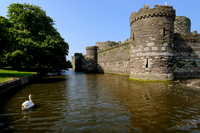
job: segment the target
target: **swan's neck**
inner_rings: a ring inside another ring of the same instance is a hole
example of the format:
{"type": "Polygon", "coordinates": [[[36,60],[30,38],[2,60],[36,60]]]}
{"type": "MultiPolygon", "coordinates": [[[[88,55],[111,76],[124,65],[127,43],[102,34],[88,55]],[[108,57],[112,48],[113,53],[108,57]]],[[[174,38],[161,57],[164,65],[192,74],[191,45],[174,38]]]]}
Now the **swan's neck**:
{"type": "Polygon", "coordinates": [[[29,97],[29,101],[31,101],[32,103],[31,96],[29,96],[29,97]]]}

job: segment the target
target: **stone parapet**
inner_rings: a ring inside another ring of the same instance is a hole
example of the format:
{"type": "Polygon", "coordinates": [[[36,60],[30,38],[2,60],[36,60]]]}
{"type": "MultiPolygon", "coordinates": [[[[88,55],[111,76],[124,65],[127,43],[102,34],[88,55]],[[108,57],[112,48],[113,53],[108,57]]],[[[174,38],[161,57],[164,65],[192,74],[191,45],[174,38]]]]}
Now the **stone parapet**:
{"type": "Polygon", "coordinates": [[[114,46],[108,48],[102,49],[99,50],[98,48],[98,53],[100,53],[114,49],[118,47],[120,47],[130,44],[128,43],[121,43],[121,44],[114,46]]]}
{"type": "Polygon", "coordinates": [[[96,46],[98,47],[98,50],[105,50],[111,48],[115,48],[115,47],[129,43],[131,43],[131,39],[129,39],[131,38],[127,39],[123,42],[119,41],[119,42],[112,41],[102,42],[96,42],[96,46]]]}
{"type": "Polygon", "coordinates": [[[97,50],[97,46],[88,46],[90,47],[86,47],[86,50],[97,50]]]}

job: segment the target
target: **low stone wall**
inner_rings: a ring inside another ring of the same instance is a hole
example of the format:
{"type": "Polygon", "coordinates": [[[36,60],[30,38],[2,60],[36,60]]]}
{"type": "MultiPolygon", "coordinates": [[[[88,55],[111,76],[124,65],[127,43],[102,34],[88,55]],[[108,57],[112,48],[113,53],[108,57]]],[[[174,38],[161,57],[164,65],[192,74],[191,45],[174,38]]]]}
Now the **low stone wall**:
{"type": "Polygon", "coordinates": [[[41,74],[39,73],[31,75],[27,76],[19,77],[14,79],[14,80],[6,82],[7,83],[0,84],[0,95],[9,93],[11,91],[17,87],[18,87],[27,83],[41,76],[41,74]]]}

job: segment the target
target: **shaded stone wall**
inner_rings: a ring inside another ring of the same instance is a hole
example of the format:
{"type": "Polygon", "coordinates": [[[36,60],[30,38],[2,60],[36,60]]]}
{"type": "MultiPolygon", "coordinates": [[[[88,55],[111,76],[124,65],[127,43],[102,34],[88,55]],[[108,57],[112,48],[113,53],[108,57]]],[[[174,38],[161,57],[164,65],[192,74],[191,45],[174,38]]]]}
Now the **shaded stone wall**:
{"type": "Polygon", "coordinates": [[[97,47],[95,46],[89,46],[91,47],[86,47],[86,54],[84,58],[84,62],[85,62],[84,68],[85,72],[89,73],[93,73],[97,72],[97,47]]]}
{"type": "Polygon", "coordinates": [[[200,77],[200,34],[193,35],[191,34],[184,35],[182,34],[175,34],[174,47],[175,54],[174,71],[173,70],[175,78],[186,77],[200,77]]]}
{"type": "Polygon", "coordinates": [[[190,19],[184,16],[176,16],[174,24],[174,33],[178,33],[185,34],[190,33],[191,29],[190,31],[191,27],[191,23],[190,19]]]}
{"type": "Polygon", "coordinates": [[[73,57],[72,55],[72,62],[73,66],[72,69],[76,71],[82,71],[82,53],[75,53],[73,57]]]}
{"type": "Polygon", "coordinates": [[[130,75],[130,55],[129,53],[131,45],[128,43],[123,43],[123,44],[115,46],[112,47],[107,49],[101,50],[98,51],[98,72],[110,73],[123,74],[130,75]]]}
{"type": "Polygon", "coordinates": [[[91,47],[87,47],[86,50],[86,55],[82,55],[82,53],[75,53],[73,57],[72,55],[72,63],[73,67],[72,69],[76,71],[81,71],[89,73],[96,73],[97,71],[97,47],[95,46],[89,46],[91,47]]]}
{"type": "Polygon", "coordinates": [[[133,45],[130,52],[131,56],[131,73],[130,77],[134,79],[153,80],[173,80],[173,64],[172,62],[174,54],[172,49],[173,45],[172,46],[174,35],[174,26],[175,10],[170,6],[160,6],[156,5],[153,9],[148,10],[144,8],[140,9],[138,13],[132,13],[130,18],[131,30],[131,35],[134,40],[133,45]]]}
{"type": "Polygon", "coordinates": [[[20,86],[30,82],[30,81],[34,81],[33,80],[38,78],[41,77],[41,73],[36,73],[38,74],[34,74],[27,76],[20,77],[15,79],[11,81],[10,81],[0,84],[0,96],[4,96],[12,92],[12,91],[17,91],[18,89],[16,90],[16,88],[20,86]]]}

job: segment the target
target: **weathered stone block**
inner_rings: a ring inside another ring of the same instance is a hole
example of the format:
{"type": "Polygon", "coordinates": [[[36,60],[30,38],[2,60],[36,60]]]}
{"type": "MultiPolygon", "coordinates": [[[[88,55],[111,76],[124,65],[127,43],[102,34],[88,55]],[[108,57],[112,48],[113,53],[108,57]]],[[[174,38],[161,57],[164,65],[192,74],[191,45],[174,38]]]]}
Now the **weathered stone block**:
{"type": "Polygon", "coordinates": [[[166,47],[161,47],[161,50],[164,51],[166,50],[166,47]]]}
{"type": "Polygon", "coordinates": [[[153,46],[154,44],[154,42],[150,43],[147,43],[147,46],[153,46]]]}
{"type": "Polygon", "coordinates": [[[156,51],[157,49],[158,51],[158,47],[152,47],[152,50],[156,51]]]}
{"type": "Polygon", "coordinates": [[[149,51],[149,47],[146,47],[145,46],[144,51],[149,51]]]}
{"type": "Polygon", "coordinates": [[[165,46],[165,47],[169,45],[166,43],[164,43],[163,46],[165,46]]]}

